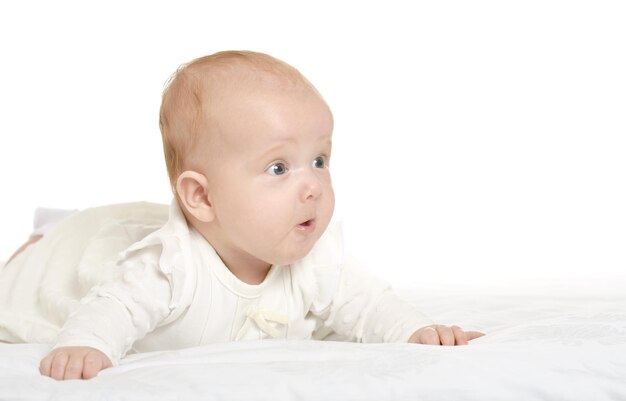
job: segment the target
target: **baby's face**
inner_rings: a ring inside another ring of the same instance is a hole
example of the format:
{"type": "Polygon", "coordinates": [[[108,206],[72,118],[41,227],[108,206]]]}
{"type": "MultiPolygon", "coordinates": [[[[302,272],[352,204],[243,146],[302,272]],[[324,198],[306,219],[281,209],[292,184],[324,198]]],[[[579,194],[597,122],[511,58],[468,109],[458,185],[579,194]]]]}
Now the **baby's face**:
{"type": "Polygon", "coordinates": [[[334,209],[334,194],[328,167],[331,153],[332,115],[325,102],[311,89],[264,90],[232,92],[220,100],[215,112],[218,117],[213,130],[215,136],[207,153],[207,168],[204,173],[209,183],[209,198],[214,208],[215,218],[212,224],[219,230],[219,239],[213,244],[218,252],[246,260],[251,259],[277,265],[288,264],[305,256],[320,237],[329,223],[334,209]]]}

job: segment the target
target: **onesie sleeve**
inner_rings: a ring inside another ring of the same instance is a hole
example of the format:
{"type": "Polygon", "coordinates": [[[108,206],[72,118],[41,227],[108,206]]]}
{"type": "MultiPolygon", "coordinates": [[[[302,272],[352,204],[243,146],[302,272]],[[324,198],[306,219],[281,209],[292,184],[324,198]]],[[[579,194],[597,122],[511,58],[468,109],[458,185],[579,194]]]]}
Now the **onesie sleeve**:
{"type": "Polygon", "coordinates": [[[113,270],[111,277],[91,289],[68,319],[59,334],[54,348],[66,346],[88,346],[98,349],[107,355],[115,366],[131,347],[134,342],[153,330],[171,314],[172,295],[171,280],[159,267],[159,256],[162,249],[158,246],[152,246],[138,252],[134,252],[124,258],[114,266],[109,267],[113,270]]]}
{"type": "Polygon", "coordinates": [[[420,328],[434,323],[419,311],[417,307],[398,296],[391,288],[389,284],[371,274],[352,255],[346,254],[341,260],[340,264],[322,269],[318,266],[318,272],[325,270],[326,274],[316,274],[318,281],[318,295],[322,295],[311,311],[321,322],[313,334],[313,338],[320,339],[373,343],[382,342],[407,342],[413,333],[420,328]]]}
{"type": "Polygon", "coordinates": [[[433,324],[431,320],[421,313],[417,307],[397,295],[388,283],[374,276],[353,257],[345,252],[341,225],[336,223],[330,225],[309,255],[296,267],[299,272],[303,272],[299,280],[302,288],[313,288],[309,312],[317,319],[317,325],[312,335],[313,339],[324,339],[360,342],[407,342],[412,334],[420,328],[433,324]]]}
{"type": "Polygon", "coordinates": [[[402,298],[394,292],[389,284],[371,274],[351,255],[347,255],[337,277],[338,283],[332,300],[327,308],[319,315],[324,321],[323,326],[317,336],[321,334],[333,339],[370,343],[385,342],[407,342],[412,334],[421,327],[433,324],[431,320],[419,311],[417,307],[402,298]]]}

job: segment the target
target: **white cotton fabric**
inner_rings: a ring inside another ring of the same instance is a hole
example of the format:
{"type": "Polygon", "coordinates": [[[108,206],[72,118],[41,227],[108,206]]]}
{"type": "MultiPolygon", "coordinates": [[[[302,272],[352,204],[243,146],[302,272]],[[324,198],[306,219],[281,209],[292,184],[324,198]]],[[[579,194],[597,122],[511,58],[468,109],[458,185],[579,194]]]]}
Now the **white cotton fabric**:
{"type": "Polygon", "coordinates": [[[247,341],[212,344],[174,351],[159,351],[126,356],[118,366],[101,371],[96,378],[86,381],[55,381],[38,373],[39,362],[50,349],[50,345],[28,344],[0,344],[0,400],[174,400],[242,400],[271,401],[306,400],[345,401],[428,400],[437,401],[603,401],[626,400],[626,277],[608,280],[588,279],[531,280],[525,283],[497,283],[481,286],[436,286],[402,291],[403,295],[442,324],[459,324],[465,329],[482,331],[488,334],[461,347],[439,347],[411,344],[365,344],[327,341],[279,340],[247,341]]]}
{"type": "Polygon", "coordinates": [[[52,220],[46,218],[46,224],[35,224],[35,231],[47,225],[43,239],[19,254],[0,271],[0,342],[27,342],[50,343],[54,341],[61,327],[69,315],[78,305],[80,299],[97,283],[112,271],[111,267],[120,251],[162,226],[167,219],[167,206],[142,202],[89,209],[76,214],[62,212],[67,218],[59,222],[57,213],[54,219],[57,224],[51,229],[52,220]]]}
{"type": "Polygon", "coordinates": [[[33,224],[33,230],[30,236],[43,235],[61,221],[78,212],[76,209],[64,209],[42,208],[37,208],[34,213],[33,224]]]}
{"type": "Polygon", "coordinates": [[[393,293],[387,284],[371,276],[344,252],[340,225],[332,223],[306,258],[287,266],[272,266],[264,282],[258,285],[249,285],[236,278],[223,263],[211,245],[196,231],[188,226],[177,204],[174,200],[169,208],[169,219],[163,224],[168,213],[163,205],[143,204],[119,205],[78,213],[48,233],[36,248],[8,266],[9,273],[0,275],[0,288],[7,287],[24,272],[34,271],[43,277],[57,276],[53,285],[45,280],[35,280],[25,293],[10,293],[0,311],[0,340],[12,342],[55,342],[55,347],[77,345],[89,346],[102,350],[116,365],[126,353],[185,348],[206,344],[271,338],[296,340],[311,339],[329,339],[359,342],[405,342],[416,329],[432,323],[412,305],[393,293]],[[25,296],[32,296],[28,313],[18,307],[25,296]]]}

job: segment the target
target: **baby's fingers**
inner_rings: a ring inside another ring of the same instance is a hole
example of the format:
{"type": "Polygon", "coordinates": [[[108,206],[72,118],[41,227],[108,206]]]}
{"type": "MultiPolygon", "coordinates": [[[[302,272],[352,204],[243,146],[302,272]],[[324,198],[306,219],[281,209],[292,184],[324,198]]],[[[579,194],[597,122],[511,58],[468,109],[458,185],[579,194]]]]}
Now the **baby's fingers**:
{"type": "Polygon", "coordinates": [[[93,378],[100,370],[111,367],[112,363],[106,355],[100,351],[96,349],[88,347],[61,347],[54,350],[43,359],[40,364],[40,371],[42,375],[49,376],[57,380],[62,380],[79,379],[83,378],[88,379],[93,378]]]}
{"type": "Polygon", "coordinates": [[[73,352],[75,353],[71,353],[65,369],[65,374],[63,378],[64,380],[81,379],[83,374],[83,355],[79,353],[73,352]]]}
{"type": "Polygon", "coordinates": [[[51,369],[53,357],[53,355],[49,354],[40,362],[40,366],[39,368],[40,374],[46,376],[50,377],[51,375],[51,369]]]}
{"type": "Polygon", "coordinates": [[[465,332],[468,341],[484,336],[485,336],[485,333],[474,331],[467,331],[465,332]]]}
{"type": "Polygon", "coordinates": [[[92,351],[85,356],[84,362],[83,379],[90,379],[95,377],[100,370],[112,367],[108,359],[103,359],[98,352],[92,351]]]}
{"type": "Polygon", "coordinates": [[[64,352],[57,352],[50,355],[51,359],[51,365],[49,373],[49,376],[56,380],[62,380],[64,379],[66,367],[69,360],[69,355],[64,352]]]}
{"type": "Polygon", "coordinates": [[[454,339],[455,341],[453,345],[467,345],[469,340],[468,332],[463,331],[459,326],[452,326],[451,328],[454,334],[454,339]]]}
{"type": "Polygon", "coordinates": [[[485,335],[484,333],[473,331],[465,331],[458,326],[452,326],[452,330],[454,334],[455,342],[456,343],[452,345],[467,345],[469,341],[485,335]]]}
{"type": "MultiPolygon", "coordinates": [[[[439,336],[439,340],[440,344],[435,344],[437,345],[450,346],[454,346],[457,339],[458,339],[457,335],[458,335],[457,331],[454,331],[454,327],[450,327],[442,325],[436,325],[435,327],[437,332],[439,336]]],[[[457,327],[459,330],[461,329],[457,327]]]]}
{"type": "Polygon", "coordinates": [[[433,327],[429,326],[424,328],[419,331],[418,343],[422,344],[431,345],[440,345],[440,341],[438,331],[433,327]]]}

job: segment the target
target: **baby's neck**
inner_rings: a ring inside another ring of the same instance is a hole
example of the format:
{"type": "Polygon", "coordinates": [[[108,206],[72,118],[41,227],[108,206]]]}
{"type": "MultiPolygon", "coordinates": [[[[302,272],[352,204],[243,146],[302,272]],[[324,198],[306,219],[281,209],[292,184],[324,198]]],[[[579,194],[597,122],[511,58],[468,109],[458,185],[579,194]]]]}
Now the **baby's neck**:
{"type": "Polygon", "coordinates": [[[250,285],[257,285],[262,283],[265,279],[270,270],[272,265],[255,257],[248,253],[240,251],[233,251],[218,233],[213,232],[210,228],[201,224],[191,216],[190,217],[183,208],[183,212],[188,225],[194,229],[211,245],[227,268],[241,281],[250,285]]]}
{"type": "Polygon", "coordinates": [[[248,253],[238,250],[234,250],[226,244],[221,243],[219,236],[216,238],[211,238],[211,234],[207,235],[201,233],[214,249],[226,267],[231,271],[233,275],[246,284],[255,285],[261,284],[265,279],[271,268],[271,264],[259,259],[248,253]]]}
{"type": "Polygon", "coordinates": [[[232,268],[225,262],[226,267],[240,280],[245,283],[251,285],[258,285],[262,283],[265,279],[271,268],[271,265],[266,265],[258,269],[251,269],[247,267],[238,271],[232,268]]]}

